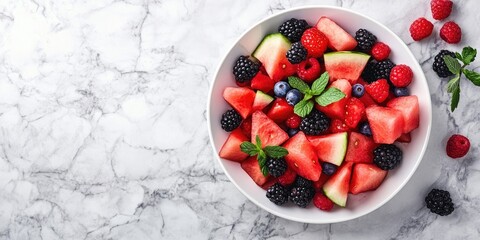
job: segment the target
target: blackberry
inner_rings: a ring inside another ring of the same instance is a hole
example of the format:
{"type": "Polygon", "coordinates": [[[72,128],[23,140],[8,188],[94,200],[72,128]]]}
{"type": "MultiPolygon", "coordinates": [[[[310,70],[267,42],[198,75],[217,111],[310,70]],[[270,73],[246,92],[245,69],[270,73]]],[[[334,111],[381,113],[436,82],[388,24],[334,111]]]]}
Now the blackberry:
{"type": "Polygon", "coordinates": [[[294,183],[294,186],[301,187],[313,187],[313,182],[310,180],[304,178],[300,176],[297,176],[294,183]]]}
{"type": "Polygon", "coordinates": [[[453,75],[454,74],[450,72],[443,58],[444,58],[444,56],[448,55],[454,58],[455,58],[455,54],[453,52],[446,50],[442,50],[435,56],[433,65],[432,66],[434,71],[436,72],[439,77],[443,78],[448,77],[453,75]]]}
{"type": "Polygon", "coordinates": [[[292,42],[299,42],[304,31],[310,27],[306,21],[302,19],[298,20],[300,19],[291,18],[291,19],[286,21],[281,25],[279,26],[278,31],[279,32],[292,42]]]}
{"type": "Polygon", "coordinates": [[[378,63],[376,60],[372,59],[366,65],[361,75],[361,76],[366,82],[371,83],[378,79],[375,78],[375,77],[374,73],[376,65],[378,63]]]}
{"type": "Polygon", "coordinates": [[[330,119],[323,113],[313,108],[312,112],[303,119],[300,125],[300,130],[304,132],[307,135],[321,135],[319,134],[326,132],[329,127],[330,123],[330,119]]]}
{"type": "Polygon", "coordinates": [[[284,174],[287,168],[287,164],[284,158],[277,158],[279,159],[272,158],[268,158],[266,163],[269,174],[273,176],[274,177],[279,177],[284,174]]]}
{"type": "Polygon", "coordinates": [[[289,199],[298,206],[304,208],[310,203],[313,198],[314,194],[311,193],[314,192],[314,191],[312,187],[302,187],[296,186],[291,189],[289,199]]]}
{"type": "Polygon", "coordinates": [[[441,216],[445,216],[451,214],[454,210],[454,206],[451,199],[450,194],[448,191],[436,189],[432,189],[425,198],[425,202],[428,209],[433,213],[435,213],[441,216]]]}
{"type": "Polygon", "coordinates": [[[402,151],[396,146],[392,144],[381,144],[381,145],[375,148],[373,152],[374,154],[374,162],[377,166],[383,170],[391,170],[393,169],[401,162],[402,158],[402,151]]]}
{"type": "Polygon", "coordinates": [[[282,205],[288,201],[288,198],[289,194],[287,188],[278,183],[275,183],[275,184],[271,186],[267,189],[266,196],[269,200],[277,205],[282,205]]]}
{"type": "Polygon", "coordinates": [[[241,83],[243,83],[251,80],[258,72],[260,68],[260,64],[257,62],[255,62],[248,58],[248,56],[240,56],[237,60],[233,68],[233,73],[235,77],[235,80],[241,83]]]}
{"type": "Polygon", "coordinates": [[[296,42],[292,44],[290,49],[287,51],[286,56],[289,62],[293,64],[297,64],[303,61],[307,58],[307,51],[305,47],[300,43],[302,42],[296,42]]]}
{"type": "Polygon", "coordinates": [[[355,38],[358,44],[357,43],[357,48],[361,51],[369,54],[373,46],[376,42],[377,41],[377,37],[367,30],[365,29],[360,29],[356,31],[355,38]]]}
{"type": "Polygon", "coordinates": [[[375,79],[376,80],[380,79],[384,79],[388,80],[389,84],[390,84],[389,78],[391,70],[395,65],[390,59],[386,59],[386,60],[381,61],[376,64],[374,70],[373,75],[375,79]]]}
{"type": "Polygon", "coordinates": [[[222,129],[228,132],[232,131],[238,127],[241,124],[242,118],[238,112],[233,109],[231,109],[222,114],[221,122],[220,120],[222,129]]]}

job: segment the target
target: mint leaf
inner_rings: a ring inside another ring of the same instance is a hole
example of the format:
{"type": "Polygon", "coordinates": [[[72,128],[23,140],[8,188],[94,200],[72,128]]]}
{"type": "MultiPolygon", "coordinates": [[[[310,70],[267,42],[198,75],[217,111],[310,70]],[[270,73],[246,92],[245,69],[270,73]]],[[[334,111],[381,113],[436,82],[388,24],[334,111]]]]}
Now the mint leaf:
{"type": "Polygon", "coordinates": [[[312,90],[312,95],[320,95],[325,89],[329,81],[329,76],[328,72],[324,72],[318,79],[313,82],[311,90],[312,90]]]}
{"type": "Polygon", "coordinates": [[[467,65],[474,61],[477,53],[477,50],[469,46],[465,47],[464,47],[462,51],[462,63],[463,61],[465,65],[467,65]]]}
{"type": "Polygon", "coordinates": [[[264,176],[267,176],[268,174],[268,169],[266,165],[266,155],[263,150],[261,150],[258,155],[257,158],[261,171],[264,176]]]}
{"type": "Polygon", "coordinates": [[[241,151],[249,155],[249,156],[253,156],[257,155],[259,151],[257,147],[253,144],[250,142],[244,141],[246,142],[242,142],[240,146],[241,151]]]}
{"type": "Polygon", "coordinates": [[[451,111],[454,112],[454,111],[457,107],[459,102],[460,96],[460,88],[458,84],[458,87],[453,91],[451,103],[451,111]]]}
{"type": "Polygon", "coordinates": [[[290,77],[288,77],[288,82],[292,88],[298,89],[301,93],[306,94],[308,94],[310,91],[310,89],[308,85],[303,81],[300,78],[292,76],[290,77]]]}
{"type": "Polygon", "coordinates": [[[470,80],[471,82],[477,86],[480,86],[480,74],[473,71],[471,71],[467,69],[463,69],[463,73],[465,74],[466,78],[470,80]]]}
{"type": "Polygon", "coordinates": [[[312,95],[307,93],[306,95],[305,93],[303,100],[308,101],[306,100],[310,100],[313,96],[312,95]]]}
{"type": "Polygon", "coordinates": [[[315,98],[315,100],[318,104],[322,106],[326,106],[330,104],[338,101],[344,98],[345,96],[345,94],[337,88],[332,87],[328,89],[325,92],[319,96],[315,98]]]}
{"type": "Polygon", "coordinates": [[[457,52],[455,52],[455,54],[456,58],[463,62],[464,62],[463,58],[461,54],[457,52]]]}
{"type": "Polygon", "coordinates": [[[304,117],[308,115],[312,110],[314,106],[314,102],[313,104],[312,100],[304,100],[306,99],[302,100],[294,106],[294,113],[301,117],[304,117]]]}
{"type": "Polygon", "coordinates": [[[452,57],[448,55],[446,55],[443,57],[446,64],[450,72],[454,73],[452,74],[456,74],[460,73],[461,67],[460,63],[455,59],[452,57]]]}
{"type": "Polygon", "coordinates": [[[457,88],[459,84],[460,76],[458,73],[454,78],[450,79],[447,86],[447,92],[450,93],[454,92],[456,88],[457,88]]]}
{"type": "Polygon", "coordinates": [[[273,158],[279,158],[283,157],[288,154],[288,152],[285,148],[278,146],[268,146],[263,149],[265,152],[267,156],[269,156],[273,158]]]}
{"type": "Polygon", "coordinates": [[[262,146],[262,144],[261,140],[257,134],[256,136],[256,146],[258,151],[261,150],[262,146]]]}

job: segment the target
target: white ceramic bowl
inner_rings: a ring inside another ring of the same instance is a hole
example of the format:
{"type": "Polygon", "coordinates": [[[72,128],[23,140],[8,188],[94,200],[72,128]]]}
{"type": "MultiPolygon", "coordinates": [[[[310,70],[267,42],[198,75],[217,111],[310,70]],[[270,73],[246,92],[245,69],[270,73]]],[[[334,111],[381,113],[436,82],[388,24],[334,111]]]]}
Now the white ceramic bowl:
{"type": "Polygon", "coordinates": [[[374,211],[395,196],[408,181],[416,170],[425,152],[430,133],[432,112],[430,95],[426,79],[416,59],[402,40],[386,27],[380,23],[368,17],[350,10],[337,7],[325,6],[309,6],[287,10],[270,16],[256,24],[242,35],[222,60],[212,83],[209,95],[207,114],[210,139],[218,161],[232,183],[247,197],[257,205],[269,212],[278,216],[295,221],[309,223],[334,223],[354,219],[374,211]],[[235,60],[241,55],[250,55],[265,35],[276,32],[279,25],[292,17],[306,19],[312,26],[322,16],[327,16],[336,22],[352,35],[360,28],[367,29],[377,36],[378,40],[387,43],[392,51],[391,57],[392,61],[398,64],[403,63],[408,65],[412,68],[414,75],[413,83],[409,87],[412,95],[418,95],[420,106],[420,127],[412,132],[412,142],[408,144],[398,144],[403,151],[403,161],[397,169],[390,171],[386,179],[377,190],[357,195],[349,195],[346,208],[335,207],[331,212],[320,211],[311,204],[305,210],[290,204],[286,206],[278,206],[269,201],[265,196],[266,192],[255,184],[252,180],[242,169],[238,163],[219,158],[218,153],[228,135],[220,126],[219,121],[223,112],[230,108],[223,98],[222,93],[227,86],[235,86],[232,70],[235,60]]]}

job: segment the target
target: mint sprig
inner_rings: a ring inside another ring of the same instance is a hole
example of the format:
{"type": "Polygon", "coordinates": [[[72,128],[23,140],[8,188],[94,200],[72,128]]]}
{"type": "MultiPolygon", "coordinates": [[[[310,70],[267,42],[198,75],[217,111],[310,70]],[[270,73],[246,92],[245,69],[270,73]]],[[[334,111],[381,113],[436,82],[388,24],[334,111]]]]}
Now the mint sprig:
{"type": "Polygon", "coordinates": [[[291,87],[296,89],[300,91],[304,96],[304,98],[294,106],[294,113],[301,117],[307,116],[312,110],[314,106],[314,101],[322,106],[326,106],[330,104],[338,101],[345,97],[345,94],[338,89],[333,87],[326,89],[329,80],[329,76],[328,72],[325,72],[317,79],[313,82],[311,88],[304,82],[300,78],[292,76],[287,79],[291,87]]]}
{"type": "Polygon", "coordinates": [[[462,53],[455,52],[455,58],[449,55],[444,56],[443,58],[446,65],[449,70],[455,76],[451,79],[450,79],[447,85],[447,92],[452,93],[451,108],[452,113],[458,106],[460,98],[460,81],[462,74],[476,86],[480,86],[480,74],[474,71],[469,70],[464,68],[474,61],[477,53],[477,50],[469,46],[463,48],[462,53]]]}
{"type": "Polygon", "coordinates": [[[257,158],[261,171],[264,176],[268,176],[268,169],[266,165],[267,156],[273,158],[280,158],[285,156],[289,153],[285,148],[278,146],[267,146],[262,149],[262,143],[260,137],[256,134],[256,140],[255,144],[247,141],[242,142],[240,146],[241,151],[248,154],[250,156],[257,156],[257,158]]]}

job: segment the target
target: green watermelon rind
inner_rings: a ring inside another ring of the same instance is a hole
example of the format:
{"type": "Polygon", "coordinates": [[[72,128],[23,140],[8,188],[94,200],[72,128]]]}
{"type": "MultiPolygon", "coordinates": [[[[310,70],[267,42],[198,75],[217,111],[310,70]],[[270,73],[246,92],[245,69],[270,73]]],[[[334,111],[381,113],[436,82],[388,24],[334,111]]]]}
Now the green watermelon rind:
{"type": "Polygon", "coordinates": [[[273,33],[264,37],[260,44],[258,45],[254,51],[253,50],[252,56],[258,59],[259,59],[258,55],[262,52],[260,51],[264,49],[262,48],[269,48],[268,44],[273,40],[281,39],[286,45],[285,46],[289,45],[287,49],[289,49],[291,45],[291,42],[284,36],[280,33],[273,33]]]}

